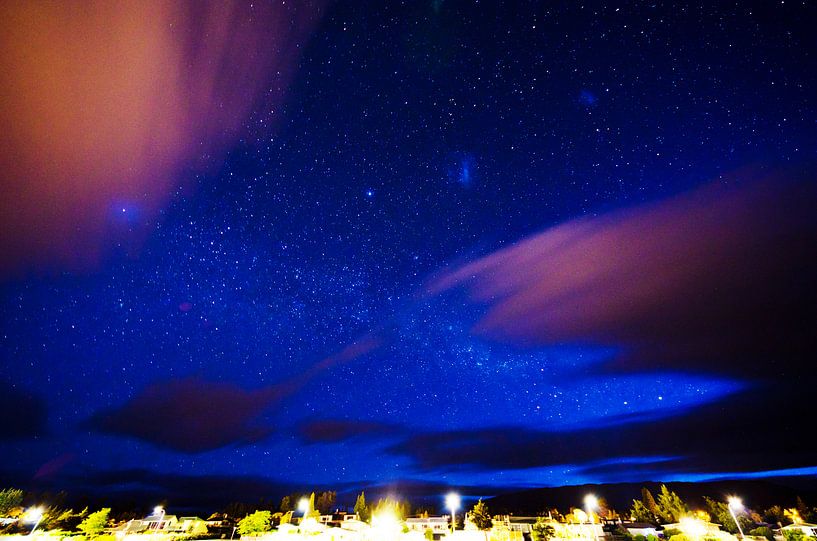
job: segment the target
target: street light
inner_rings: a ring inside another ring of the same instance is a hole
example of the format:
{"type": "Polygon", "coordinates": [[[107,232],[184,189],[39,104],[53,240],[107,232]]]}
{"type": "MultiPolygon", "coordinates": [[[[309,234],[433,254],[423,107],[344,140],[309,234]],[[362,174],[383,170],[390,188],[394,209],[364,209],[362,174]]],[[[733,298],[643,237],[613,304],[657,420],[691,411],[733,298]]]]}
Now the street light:
{"type": "Polygon", "coordinates": [[[310,502],[308,498],[304,497],[299,500],[299,501],[297,509],[300,512],[305,516],[306,514],[309,510],[310,502]]]}
{"type": "Polygon", "coordinates": [[[158,532],[163,521],[165,514],[165,510],[162,505],[157,505],[159,506],[154,507],[153,513],[160,516],[156,526],[155,531],[158,532]]]}
{"type": "Polygon", "coordinates": [[[397,539],[402,529],[400,521],[392,509],[386,509],[372,516],[371,523],[372,530],[376,533],[375,539],[384,540],[392,539],[397,539]]]}
{"type": "Polygon", "coordinates": [[[302,536],[306,535],[304,529],[305,527],[305,521],[307,517],[307,514],[310,510],[310,499],[303,497],[298,502],[297,510],[302,513],[302,516],[299,524],[299,528],[301,532],[302,536]]]}
{"type": "Polygon", "coordinates": [[[744,507],[740,498],[731,495],[728,499],[728,507],[731,515],[738,529],[741,539],[743,539],[744,535],[741,527],[735,513],[736,510],[740,511],[744,509],[744,507]]]}
{"type": "Polygon", "coordinates": [[[593,514],[594,510],[598,509],[599,503],[598,498],[593,494],[589,494],[585,496],[584,501],[586,512],[588,516],[588,519],[591,524],[591,532],[592,531],[594,540],[598,541],[597,534],[595,529],[592,525],[594,523],[593,514]]]}
{"type": "Polygon", "coordinates": [[[684,517],[680,519],[680,530],[696,541],[700,541],[701,537],[706,533],[706,528],[702,520],[692,517],[684,517]]]}
{"type": "Polygon", "coordinates": [[[29,523],[33,523],[34,525],[29,535],[30,536],[32,535],[40,523],[42,519],[44,514],[44,509],[39,506],[37,507],[29,508],[25,513],[23,517],[23,521],[29,523]]]}
{"type": "Polygon", "coordinates": [[[445,500],[445,507],[451,511],[452,529],[452,536],[455,529],[456,521],[456,511],[460,508],[461,504],[461,499],[459,494],[453,492],[446,495],[445,500]]]}

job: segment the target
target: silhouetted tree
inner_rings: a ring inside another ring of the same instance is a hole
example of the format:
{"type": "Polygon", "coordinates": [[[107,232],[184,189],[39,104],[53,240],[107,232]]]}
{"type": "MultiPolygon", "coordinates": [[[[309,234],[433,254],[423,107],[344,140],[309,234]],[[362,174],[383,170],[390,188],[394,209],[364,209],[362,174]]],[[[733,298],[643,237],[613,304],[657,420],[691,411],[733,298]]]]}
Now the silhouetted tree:
{"type": "Polygon", "coordinates": [[[286,513],[294,510],[293,504],[291,499],[289,495],[287,495],[282,498],[279,509],[282,513],[286,513]]]}
{"type": "Polygon", "coordinates": [[[469,516],[471,521],[478,530],[490,530],[493,524],[491,515],[489,513],[487,505],[480,498],[472,509],[469,516]]]}
{"type": "Polygon", "coordinates": [[[366,503],[365,494],[366,493],[362,492],[357,496],[356,502],[354,507],[354,511],[362,521],[367,522],[371,519],[371,513],[369,508],[366,503]]]}
{"type": "Polygon", "coordinates": [[[102,533],[108,522],[109,515],[111,510],[110,508],[103,508],[87,516],[77,527],[87,537],[93,538],[102,533]]]}
{"type": "Polygon", "coordinates": [[[19,489],[10,488],[6,489],[0,490],[0,517],[14,517],[20,514],[22,510],[23,491],[19,489]]]}
{"type": "Polygon", "coordinates": [[[261,511],[257,511],[240,520],[237,527],[237,531],[242,535],[255,535],[269,531],[271,528],[270,519],[271,521],[271,512],[267,510],[263,510],[261,511]]]}
{"type": "Polygon", "coordinates": [[[642,500],[633,500],[633,505],[630,511],[631,520],[635,522],[655,524],[657,522],[655,516],[646,506],[642,500]]]}
{"type": "Polygon", "coordinates": [[[681,518],[688,513],[688,507],[678,495],[674,491],[670,491],[666,485],[661,485],[661,489],[657,502],[657,514],[663,523],[668,523],[679,522],[681,518]]]}
{"type": "Polygon", "coordinates": [[[532,528],[531,535],[533,541],[546,541],[555,536],[555,530],[551,524],[543,517],[538,517],[532,528]]]}
{"type": "Polygon", "coordinates": [[[324,491],[319,494],[317,500],[316,505],[318,510],[323,514],[327,514],[333,511],[336,501],[336,491],[324,491]]]}

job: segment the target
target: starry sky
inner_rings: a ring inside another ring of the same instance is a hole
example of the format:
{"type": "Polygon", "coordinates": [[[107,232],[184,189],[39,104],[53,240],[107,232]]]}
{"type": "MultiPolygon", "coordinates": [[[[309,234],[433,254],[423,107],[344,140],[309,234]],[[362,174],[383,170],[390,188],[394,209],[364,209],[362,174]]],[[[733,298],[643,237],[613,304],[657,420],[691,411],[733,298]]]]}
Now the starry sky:
{"type": "Polygon", "coordinates": [[[396,2],[372,5],[340,0],[332,3],[227,3],[222,7],[92,3],[85,14],[39,3],[3,5],[3,84],[10,94],[3,106],[0,298],[0,479],[7,484],[194,500],[215,483],[226,499],[282,494],[293,487],[352,489],[403,484],[425,493],[451,486],[486,496],[502,489],[595,482],[740,478],[817,474],[817,458],[802,441],[803,427],[812,426],[817,300],[815,152],[817,140],[817,8],[809,2],[739,2],[705,7],[672,3],[396,2]]]}

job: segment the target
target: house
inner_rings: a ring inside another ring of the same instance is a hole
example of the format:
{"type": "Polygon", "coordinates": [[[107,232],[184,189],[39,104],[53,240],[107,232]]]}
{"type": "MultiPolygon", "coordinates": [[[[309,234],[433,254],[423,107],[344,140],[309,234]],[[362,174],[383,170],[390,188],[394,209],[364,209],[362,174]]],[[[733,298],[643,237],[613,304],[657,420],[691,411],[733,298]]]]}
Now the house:
{"type": "Polygon", "coordinates": [[[604,530],[604,525],[600,523],[567,523],[562,525],[569,537],[599,540],[604,539],[606,534],[604,530]]]}
{"type": "Polygon", "coordinates": [[[200,525],[207,526],[207,521],[195,516],[189,516],[185,517],[180,517],[174,526],[177,528],[173,531],[182,532],[190,532],[196,527],[200,525]]]}
{"type": "Polygon", "coordinates": [[[340,528],[347,531],[357,532],[361,532],[366,530],[370,528],[369,524],[365,522],[360,520],[356,516],[353,518],[348,518],[340,524],[340,528]]]}
{"type": "Polygon", "coordinates": [[[646,537],[650,535],[658,536],[657,526],[650,523],[628,522],[623,522],[619,525],[626,530],[631,536],[642,535],[646,537]]]}
{"type": "Polygon", "coordinates": [[[139,531],[149,530],[162,531],[177,531],[176,526],[178,522],[178,518],[174,515],[170,515],[162,513],[157,514],[155,513],[146,517],[140,521],[132,521],[134,523],[139,522],[142,524],[138,526],[143,526],[141,530],[133,529],[127,530],[132,533],[139,531]]]}
{"type": "Polygon", "coordinates": [[[414,531],[424,533],[429,530],[434,534],[439,535],[445,535],[450,529],[450,518],[447,514],[441,516],[415,517],[407,518],[405,522],[409,531],[414,531]]]}
{"type": "Polygon", "coordinates": [[[358,514],[353,513],[337,511],[335,513],[324,515],[320,515],[319,520],[318,518],[319,523],[332,527],[340,527],[346,520],[359,520],[358,514]]]}
{"type": "Polygon", "coordinates": [[[539,517],[506,515],[502,515],[494,519],[494,525],[497,526],[503,527],[511,532],[520,532],[524,534],[531,534],[533,527],[539,517]]]}
{"type": "Polygon", "coordinates": [[[664,530],[678,530],[683,532],[688,535],[698,536],[711,535],[709,534],[715,535],[723,533],[720,528],[720,524],[718,524],[702,520],[694,519],[682,519],[682,522],[666,524],[662,525],[664,530]]]}

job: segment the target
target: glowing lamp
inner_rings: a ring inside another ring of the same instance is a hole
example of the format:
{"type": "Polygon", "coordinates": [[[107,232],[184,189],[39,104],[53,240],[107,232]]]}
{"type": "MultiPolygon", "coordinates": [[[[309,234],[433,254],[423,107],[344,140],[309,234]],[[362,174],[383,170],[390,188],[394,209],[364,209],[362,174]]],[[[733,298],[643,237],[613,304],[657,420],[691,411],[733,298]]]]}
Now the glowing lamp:
{"type": "Polygon", "coordinates": [[[23,522],[31,524],[35,524],[41,520],[43,516],[44,512],[44,508],[37,506],[39,507],[33,507],[26,510],[23,516],[23,522]]]}
{"type": "Polygon", "coordinates": [[[305,514],[309,511],[309,499],[304,497],[299,500],[298,507],[298,511],[305,514]]]}

